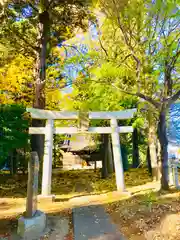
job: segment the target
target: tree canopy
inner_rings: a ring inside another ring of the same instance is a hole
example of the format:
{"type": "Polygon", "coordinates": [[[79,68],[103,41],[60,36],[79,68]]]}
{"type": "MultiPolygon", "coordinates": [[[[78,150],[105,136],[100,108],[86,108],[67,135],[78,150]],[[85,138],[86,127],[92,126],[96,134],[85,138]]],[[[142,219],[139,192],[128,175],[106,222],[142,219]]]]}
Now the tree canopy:
{"type": "MultiPolygon", "coordinates": [[[[162,185],[163,189],[168,189],[168,154],[167,150],[168,140],[168,124],[169,110],[180,97],[180,80],[179,75],[180,60],[179,7],[177,1],[164,1],[158,0],[145,2],[141,0],[120,1],[116,0],[83,1],[79,0],[75,1],[68,0],[64,2],[56,0],[24,1],[3,1],[0,5],[1,10],[0,19],[0,104],[21,104],[41,109],[74,110],[91,111],[95,110],[111,111],[138,107],[138,115],[133,122],[125,122],[141,129],[141,133],[147,140],[154,168],[159,168],[157,162],[161,162],[162,185]],[[67,94],[61,91],[66,86],[70,86],[72,91],[67,94]],[[92,29],[90,33],[85,32],[91,25],[92,29]],[[155,150],[159,146],[160,156],[155,150]]],[[[41,160],[43,154],[43,148],[44,142],[41,136],[33,136],[31,142],[32,149],[38,152],[41,160]]],[[[32,126],[44,126],[44,121],[32,120],[32,126]]],[[[95,122],[92,124],[108,124],[105,122],[95,122]]]]}

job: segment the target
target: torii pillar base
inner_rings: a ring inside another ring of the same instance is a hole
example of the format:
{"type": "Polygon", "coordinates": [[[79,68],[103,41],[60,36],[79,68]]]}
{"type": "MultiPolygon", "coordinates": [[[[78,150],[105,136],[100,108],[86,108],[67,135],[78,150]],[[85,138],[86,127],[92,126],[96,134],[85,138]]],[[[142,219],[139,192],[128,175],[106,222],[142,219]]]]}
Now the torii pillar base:
{"type": "Polygon", "coordinates": [[[45,203],[50,203],[55,201],[55,195],[50,195],[46,196],[42,195],[38,195],[38,203],[42,203],[47,202],[45,203]]]}

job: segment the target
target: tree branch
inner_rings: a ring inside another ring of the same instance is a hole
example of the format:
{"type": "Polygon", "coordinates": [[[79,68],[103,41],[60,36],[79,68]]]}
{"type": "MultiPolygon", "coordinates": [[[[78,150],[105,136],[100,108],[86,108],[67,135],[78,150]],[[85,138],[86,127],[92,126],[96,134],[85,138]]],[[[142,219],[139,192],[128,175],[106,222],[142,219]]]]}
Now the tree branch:
{"type": "Polygon", "coordinates": [[[36,11],[37,14],[39,12],[37,8],[29,1],[28,2],[29,6],[35,11],[36,11]]]}
{"type": "Polygon", "coordinates": [[[113,84],[111,84],[112,86],[116,88],[120,91],[129,95],[139,97],[144,100],[152,104],[154,107],[159,108],[160,108],[161,104],[150,97],[145,95],[141,93],[134,93],[124,90],[122,90],[122,89],[118,87],[113,84]]]}
{"type": "MultiPolygon", "coordinates": [[[[137,66],[136,69],[137,73],[136,71],[137,82],[138,88],[138,92],[140,92],[140,74],[141,62],[140,60],[136,55],[132,46],[130,42],[132,36],[130,35],[128,38],[127,32],[122,23],[121,22],[119,14],[116,7],[116,12],[117,22],[120,29],[124,38],[125,43],[129,49],[133,57],[136,62],[137,66]]],[[[113,1],[114,6],[116,6],[116,4],[114,0],[113,1]]]]}
{"type": "Polygon", "coordinates": [[[136,95],[142,99],[143,99],[150,103],[158,109],[160,108],[161,104],[150,97],[145,95],[141,93],[136,93],[136,95]]]}
{"type": "MultiPolygon", "coordinates": [[[[28,40],[18,33],[18,32],[15,28],[11,29],[13,28],[10,28],[10,31],[15,34],[15,35],[18,39],[23,41],[27,46],[28,47],[29,47],[34,51],[39,52],[39,48],[35,46],[32,46],[28,41],[28,40]]],[[[21,45],[20,43],[19,45],[21,45]]]]}
{"type": "Polygon", "coordinates": [[[176,62],[178,59],[180,55],[180,50],[178,50],[180,45],[180,42],[179,42],[176,54],[172,57],[172,60],[170,64],[171,68],[172,69],[173,69],[175,64],[176,64],[176,62]]]}
{"type": "Polygon", "coordinates": [[[65,85],[64,86],[60,86],[59,90],[60,89],[63,89],[67,87],[72,86],[73,83],[69,82],[71,83],[65,83],[65,85]]]}
{"type": "Polygon", "coordinates": [[[180,90],[178,90],[170,99],[169,97],[167,108],[169,108],[171,104],[172,104],[177,101],[180,97],[180,90]]]}
{"type": "Polygon", "coordinates": [[[60,46],[63,47],[65,51],[65,55],[67,59],[68,56],[68,52],[67,48],[63,45],[60,46]]]}
{"type": "MultiPolygon", "coordinates": [[[[152,98],[141,93],[135,92],[137,93],[135,93],[128,91],[122,89],[116,86],[112,83],[109,83],[110,85],[118,90],[123,93],[133,96],[138,97],[148,102],[154,106],[154,107],[158,109],[162,106],[161,105],[160,103],[156,101],[152,98]]],[[[90,79],[89,80],[89,81],[94,82],[99,84],[103,84],[108,85],[108,82],[104,81],[98,81],[90,79]]],[[[77,82],[75,81],[73,82],[71,83],[74,84],[77,82]]]]}
{"type": "MultiPolygon", "coordinates": [[[[51,6],[54,2],[54,0],[50,0],[52,1],[49,1],[48,9],[50,9],[51,6]]],[[[54,7],[54,6],[53,5],[53,7],[54,7]]]]}
{"type": "Polygon", "coordinates": [[[75,49],[78,53],[82,55],[82,54],[78,49],[77,47],[72,45],[63,44],[60,46],[65,47],[67,47],[75,49]]]}
{"type": "Polygon", "coordinates": [[[109,56],[107,52],[107,51],[102,44],[102,42],[99,37],[99,42],[102,49],[105,53],[106,57],[109,58],[109,56]]]}
{"type": "Polygon", "coordinates": [[[122,63],[126,61],[126,59],[132,56],[132,54],[128,54],[121,62],[122,63]]]}

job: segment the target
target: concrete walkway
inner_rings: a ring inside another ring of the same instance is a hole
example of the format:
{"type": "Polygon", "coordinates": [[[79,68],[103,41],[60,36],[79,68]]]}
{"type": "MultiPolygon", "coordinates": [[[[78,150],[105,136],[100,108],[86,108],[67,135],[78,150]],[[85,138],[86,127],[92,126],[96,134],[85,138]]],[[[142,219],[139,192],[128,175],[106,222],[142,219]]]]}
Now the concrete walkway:
{"type": "Polygon", "coordinates": [[[87,206],[89,207],[85,207],[75,208],[73,210],[73,214],[74,234],[74,240],[124,240],[124,237],[118,232],[116,227],[110,220],[109,216],[102,207],[98,206],[87,206]]]}

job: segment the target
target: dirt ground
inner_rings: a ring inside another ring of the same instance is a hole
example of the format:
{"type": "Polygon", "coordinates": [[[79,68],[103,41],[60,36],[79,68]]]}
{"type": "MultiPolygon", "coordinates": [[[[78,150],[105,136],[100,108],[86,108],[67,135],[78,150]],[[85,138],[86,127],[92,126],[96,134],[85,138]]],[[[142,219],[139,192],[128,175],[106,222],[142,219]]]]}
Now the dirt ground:
{"type": "MultiPolygon", "coordinates": [[[[42,202],[38,204],[38,209],[46,212],[50,219],[56,217],[68,220],[69,231],[64,240],[68,240],[73,239],[72,226],[72,215],[71,211],[73,207],[79,206],[96,205],[101,205],[105,206],[113,221],[117,224],[120,231],[130,240],[138,240],[165,239],[180,240],[180,192],[174,191],[158,194],[159,184],[150,182],[151,180],[146,169],[136,169],[125,173],[125,179],[128,192],[124,194],[119,193],[115,191],[115,177],[113,176],[106,180],[100,180],[100,172],[95,173],[91,170],[65,171],[53,175],[52,186],[52,192],[57,195],[54,203],[46,202],[42,202]]],[[[27,176],[20,176],[11,177],[7,176],[0,176],[0,239],[9,239],[4,237],[17,229],[17,220],[25,210],[26,198],[27,176]]]]}
{"type": "Polygon", "coordinates": [[[106,205],[107,212],[109,213],[111,217],[113,222],[117,224],[118,227],[127,239],[131,240],[180,240],[180,192],[176,192],[166,193],[160,194],[159,192],[150,190],[145,194],[136,194],[130,198],[124,201],[119,201],[106,205]]]}

